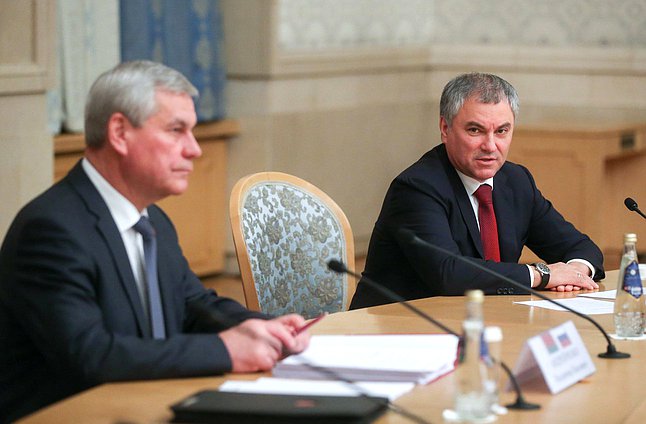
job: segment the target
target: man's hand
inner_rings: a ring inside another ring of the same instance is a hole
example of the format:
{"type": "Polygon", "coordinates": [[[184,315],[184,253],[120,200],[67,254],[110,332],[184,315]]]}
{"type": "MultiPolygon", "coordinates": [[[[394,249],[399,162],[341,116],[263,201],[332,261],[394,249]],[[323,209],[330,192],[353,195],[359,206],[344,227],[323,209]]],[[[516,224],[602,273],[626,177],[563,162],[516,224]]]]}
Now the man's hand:
{"type": "Polygon", "coordinates": [[[599,288],[598,284],[589,277],[590,271],[586,265],[579,262],[572,262],[568,264],[559,261],[559,263],[549,264],[550,272],[550,279],[546,289],[562,292],[568,292],[582,290],[595,290],[599,288]]]}
{"type": "Polygon", "coordinates": [[[273,368],[277,361],[286,356],[303,351],[309,345],[310,334],[306,331],[296,335],[296,330],[306,322],[300,315],[290,314],[271,320],[249,319],[234,327],[224,331],[219,334],[228,351],[231,358],[233,372],[245,372],[266,371],[273,368]]]}

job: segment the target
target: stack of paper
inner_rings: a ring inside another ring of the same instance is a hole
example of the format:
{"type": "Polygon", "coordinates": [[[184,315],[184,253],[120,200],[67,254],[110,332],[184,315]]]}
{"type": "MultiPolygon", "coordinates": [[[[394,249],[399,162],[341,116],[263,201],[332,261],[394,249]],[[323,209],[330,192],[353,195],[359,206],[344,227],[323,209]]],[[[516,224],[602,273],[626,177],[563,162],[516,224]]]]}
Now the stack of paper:
{"type": "Polygon", "coordinates": [[[365,381],[411,382],[421,384],[425,384],[453,370],[456,357],[458,340],[455,336],[443,334],[433,335],[329,335],[313,336],[307,350],[301,354],[291,356],[278,363],[273,371],[274,377],[310,379],[365,381]]]}

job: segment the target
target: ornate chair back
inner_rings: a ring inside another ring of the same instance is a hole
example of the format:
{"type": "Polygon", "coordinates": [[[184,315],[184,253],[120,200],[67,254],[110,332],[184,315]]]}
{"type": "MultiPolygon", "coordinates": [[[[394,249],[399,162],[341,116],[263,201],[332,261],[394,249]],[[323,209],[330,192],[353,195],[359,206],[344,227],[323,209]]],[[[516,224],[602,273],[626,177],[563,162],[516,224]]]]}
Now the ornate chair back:
{"type": "Polygon", "coordinates": [[[351,227],[344,213],[332,199],[314,185],[294,176],[277,172],[261,172],[241,178],[234,187],[230,199],[230,217],[235,247],[242,280],[246,304],[249,309],[275,315],[298,313],[307,318],[311,318],[323,312],[331,313],[346,310],[357,285],[352,277],[335,273],[327,268],[327,260],[338,259],[344,261],[350,269],[354,269],[354,243],[351,227]]]}

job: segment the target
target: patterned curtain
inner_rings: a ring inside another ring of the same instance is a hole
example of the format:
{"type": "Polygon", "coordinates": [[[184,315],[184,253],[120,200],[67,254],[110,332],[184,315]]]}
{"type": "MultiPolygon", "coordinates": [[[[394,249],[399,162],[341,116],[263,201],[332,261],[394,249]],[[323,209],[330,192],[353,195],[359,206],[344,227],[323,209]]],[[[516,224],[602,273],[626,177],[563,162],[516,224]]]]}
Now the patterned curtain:
{"type": "Polygon", "coordinates": [[[48,93],[48,128],[53,135],[62,131],[75,132],[83,132],[85,98],[90,86],[99,74],[119,63],[119,17],[117,0],[58,0],[57,5],[58,32],[57,36],[58,86],[48,93]]]}
{"type": "Polygon", "coordinates": [[[120,0],[121,42],[121,60],[147,59],[163,63],[180,71],[197,87],[201,94],[196,105],[199,122],[224,118],[225,112],[224,89],[226,81],[226,73],[223,61],[221,17],[218,0],[120,0]]]}

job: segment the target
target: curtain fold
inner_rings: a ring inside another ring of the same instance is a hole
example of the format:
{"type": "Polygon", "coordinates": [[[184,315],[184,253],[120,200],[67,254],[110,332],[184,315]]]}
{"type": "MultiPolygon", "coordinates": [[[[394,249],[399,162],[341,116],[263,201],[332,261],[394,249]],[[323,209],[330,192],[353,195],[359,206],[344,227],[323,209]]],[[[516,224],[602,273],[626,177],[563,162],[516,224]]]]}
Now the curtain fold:
{"type": "Polygon", "coordinates": [[[55,134],[62,131],[73,132],[82,132],[84,124],[84,108],[86,95],[92,83],[98,75],[117,64],[120,60],[119,47],[119,23],[118,0],[58,0],[57,5],[58,20],[57,47],[58,73],[58,87],[48,93],[49,131],[55,134]]]}
{"type": "Polygon", "coordinates": [[[196,111],[200,122],[225,118],[225,97],[226,72],[223,57],[222,22],[218,0],[58,0],[58,31],[57,36],[58,86],[48,93],[48,128],[52,134],[83,131],[85,98],[90,86],[99,74],[111,68],[121,61],[145,59],[161,62],[182,72],[200,90],[200,96],[196,103],[196,111]]]}
{"type": "Polygon", "coordinates": [[[224,90],[226,82],[226,73],[223,61],[221,17],[218,0],[120,0],[120,32],[122,60],[146,59],[161,62],[182,72],[200,90],[200,96],[196,103],[196,109],[199,121],[222,119],[225,115],[225,107],[224,90]]]}

